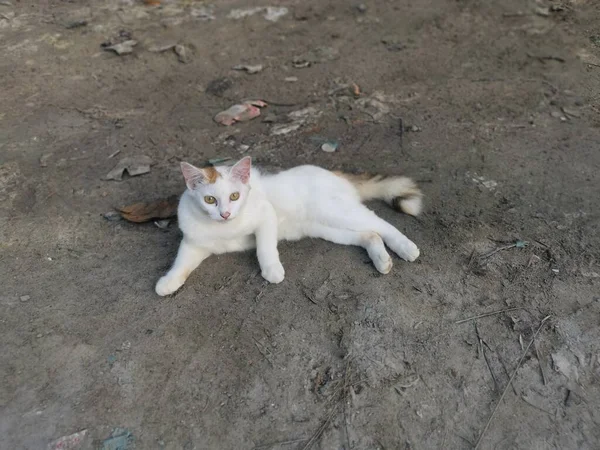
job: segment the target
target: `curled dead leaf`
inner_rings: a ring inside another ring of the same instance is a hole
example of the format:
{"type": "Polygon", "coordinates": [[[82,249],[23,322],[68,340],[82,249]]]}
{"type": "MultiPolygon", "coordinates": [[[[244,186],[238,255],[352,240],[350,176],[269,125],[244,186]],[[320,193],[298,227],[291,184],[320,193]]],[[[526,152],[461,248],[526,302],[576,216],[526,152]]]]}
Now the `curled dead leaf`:
{"type": "Polygon", "coordinates": [[[178,197],[174,195],[165,199],[160,199],[149,203],[141,202],[136,203],[126,206],[117,209],[125,220],[136,223],[141,223],[159,219],[168,219],[177,215],[178,197]]]}

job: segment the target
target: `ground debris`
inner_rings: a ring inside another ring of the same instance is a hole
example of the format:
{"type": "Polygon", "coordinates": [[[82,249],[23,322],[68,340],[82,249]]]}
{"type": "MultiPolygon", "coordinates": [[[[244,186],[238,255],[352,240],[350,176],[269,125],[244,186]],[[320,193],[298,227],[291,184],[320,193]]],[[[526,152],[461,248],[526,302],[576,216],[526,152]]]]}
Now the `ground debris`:
{"type": "Polygon", "coordinates": [[[64,436],[54,441],[47,446],[48,450],[76,450],[81,448],[81,446],[85,439],[87,434],[87,429],[78,432],[70,435],[64,436]]]}
{"type": "MultiPolygon", "coordinates": [[[[177,215],[178,196],[172,196],[165,199],[161,199],[147,203],[143,202],[140,202],[118,208],[117,209],[125,220],[136,223],[142,223],[157,219],[168,219],[177,215]]],[[[159,228],[163,228],[169,225],[161,222],[161,225],[156,224],[159,228]]]]}
{"type": "Polygon", "coordinates": [[[314,107],[307,107],[302,109],[293,111],[282,117],[278,117],[273,121],[280,122],[285,122],[283,123],[279,123],[273,126],[270,133],[272,135],[284,135],[297,130],[304,125],[310,120],[320,116],[321,112],[314,107]]]}
{"type": "Polygon", "coordinates": [[[122,56],[120,55],[128,54],[133,52],[133,48],[139,43],[135,40],[126,40],[126,41],[116,44],[104,47],[104,50],[110,51],[114,51],[117,55],[122,56]]]}
{"type": "Polygon", "coordinates": [[[253,65],[245,65],[241,64],[232,67],[233,70],[244,71],[248,73],[249,74],[255,74],[261,72],[264,68],[265,67],[261,64],[253,65]]]}
{"type": "Polygon", "coordinates": [[[289,10],[285,7],[279,7],[269,6],[267,7],[254,7],[239,9],[234,9],[230,11],[227,17],[233,19],[239,20],[262,12],[265,19],[272,22],[276,22],[282,17],[288,14],[289,10]]]}
{"type": "Polygon", "coordinates": [[[294,57],[292,61],[293,65],[297,68],[304,68],[316,64],[324,63],[330,61],[336,60],[340,57],[339,52],[336,48],[330,47],[325,47],[316,47],[301,55],[294,57]]]}
{"type": "Polygon", "coordinates": [[[239,104],[234,105],[227,109],[219,113],[214,117],[214,121],[223,125],[228,126],[232,125],[237,122],[242,122],[247,121],[259,116],[261,107],[267,107],[266,103],[260,100],[250,100],[239,104]]]}
{"type": "Polygon", "coordinates": [[[399,37],[395,36],[391,35],[393,36],[385,36],[385,37],[381,39],[381,41],[385,46],[388,51],[397,52],[403,50],[407,47],[399,37]]]}
{"type": "Polygon", "coordinates": [[[232,79],[225,77],[221,77],[211,81],[207,86],[205,92],[214,96],[221,97],[226,90],[230,89],[233,85],[232,79]]]}
{"type": "Polygon", "coordinates": [[[49,158],[54,154],[52,153],[46,153],[41,156],[39,160],[40,166],[41,167],[47,167],[48,163],[47,162],[49,158]]]}
{"type": "Polygon", "coordinates": [[[134,438],[131,432],[124,428],[115,428],[112,433],[110,437],[104,440],[100,446],[100,450],[127,450],[131,448],[133,443],[134,438]]]}
{"type": "Polygon", "coordinates": [[[202,6],[198,8],[192,8],[190,11],[190,15],[195,18],[206,21],[215,20],[215,16],[212,7],[208,6],[202,6]]]}
{"type": "Polygon", "coordinates": [[[332,153],[336,151],[338,147],[339,143],[336,141],[330,141],[323,143],[321,146],[321,150],[327,153],[332,153]]]}
{"type": "Polygon", "coordinates": [[[180,44],[173,46],[174,53],[178,56],[178,61],[185,64],[186,63],[190,62],[189,56],[187,52],[186,47],[180,44]]]}
{"type": "Polygon", "coordinates": [[[154,163],[150,157],[143,155],[138,156],[130,157],[126,157],[120,160],[114,168],[106,175],[105,180],[111,180],[122,181],[123,173],[126,172],[132,177],[144,174],[150,172],[150,166],[154,163]]]}
{"type": "Polygon", "coordinates": [[[74,29],[86,26],[88,25],[88,21],[86,20],[73,20],[75,21],[68,22],[65,26],[66,29],[74,29]]]}

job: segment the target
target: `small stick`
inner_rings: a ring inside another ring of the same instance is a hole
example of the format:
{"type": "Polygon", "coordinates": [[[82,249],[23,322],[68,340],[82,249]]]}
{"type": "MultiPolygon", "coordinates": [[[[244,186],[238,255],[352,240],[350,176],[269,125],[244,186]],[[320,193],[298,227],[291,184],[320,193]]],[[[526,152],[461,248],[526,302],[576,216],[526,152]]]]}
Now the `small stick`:
{"type": "Polygon", "coordinates": [[[537,347],[537,342],[534,342],[534,347],[536,355],[536,357],[538,360],[539,365],[541,374],[542,376],[543,384],[546,385],[547,385],[547,380],[543,367],[543,362],[539,355],[538,346],[537,347]]]}
{"type": "Polygon", "coordinates": [[[481,318],[499,314],[516,310],[523,309],[520,307],[513,307],[515,308],[510,308],[502,310],[500,310],[471,317],[457,321],[455,324],[459,324],[467,322],[473,320],[481,318]]]}
{"type": "Polygon", "coordinates": [[[316,305],[318,305],[318,301],[317,303],[312,297],[308,291],[309,290],[303,290],[303,293],[306,298],[312,303],[316,305]]]}
{"type": "Polygon", "coordinates": [[[302,448],[302,450],[309,450],[313,445],[319,438],[323,433],[332,419],[334,415],[340,404],[339,402],[333,407],[331,412],[327,418],[323,423],[317,430],[306,444],[302,448]]]}
{"type": "Polygon", "coordinates": [[[492,369],[487,356],[485,352],[485,345],[491,350],[487,343],[481,338],[476,321],[475,323],[475,329],[477,337],[479,341],[479,348],[493,380],[494,384],[494,390],[499,392],[500,387],[495,375],[492,369]]]}
{"type": "Polygon", "coordinates": [[[500,247],[484,255],[480,256],[480,259],[484,259],[488,258],[497,253],[501,251],[510,249],[516,247],[516,244],[511,244],[506,246],[500,247]]]}
{"type": "Polygon", "coordinates": [[[287,445],[305,441],[307,440],[306,438],[302,438],[302,439],[289,440],[285,441],[271,442],[273,443],[259,445],[254,447],[253,450],[257,450],[269,448],[280,445],[287,445]]]}
{"type": "MultiPolygon", "coordinates": [[[[498,358],[503,368],[504,372],[507,377],[509,376],[509,373],[504,362],[499,353],[497,353],[498,358]]],[[[518,394],[514,385],[514,383],[511,383],[512,388],[515,395],[519,395],[518,394]]],[[[522,350],[524,350],[524,347],[522,347],[522,350]]]]}
{"type": "Polygon", "coordinates": [[[509,385],[511,385],[523,361],[534,341],[537,335],[538,335],[545,323],[551,316],[550,315],[542,319],[541,323],[522,355],[518,362],[516,367],[496,405],[493,410],[484,428],[480,434],[475,446],[473,450],[478,450],[485,434],[487,431],[505,395],[508,390],[509,385]]]}
{"type": "Polygon", "coordinates": [[[524,396],[521,396],[521,399],[526,403],[532,407],[547,414],[551,416],[553,416],[553,414],[538,406],[534,404],[530,401],[524,396]]]}
{"type": "Polygon", "coordinates": [[[253,339],[258,350],[261,354],[267,361],[271,366],[272,367],[273,367],[273,363],[272,362],[263,351],[259,345],[257,340],[253,338],[253,339]]]}
{"type": "Polygon", "coordinates": [[[117,150],[110,155],[109,154],[108,158],[112,158],[121,152],[121,150],[119,149],[117,150]]]}

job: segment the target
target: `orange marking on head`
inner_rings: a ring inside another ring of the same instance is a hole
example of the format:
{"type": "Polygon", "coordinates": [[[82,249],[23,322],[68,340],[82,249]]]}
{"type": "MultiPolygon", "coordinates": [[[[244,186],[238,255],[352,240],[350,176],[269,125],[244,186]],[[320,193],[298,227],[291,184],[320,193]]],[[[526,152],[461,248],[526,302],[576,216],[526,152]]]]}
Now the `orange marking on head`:
{"type": "Polygon", "coordinates": [[[203,169],[204,176],[207,184],[214,184],[217,180],[217,178],[221,176],[219,172],[213,167],[208,167],[203,169]]]}

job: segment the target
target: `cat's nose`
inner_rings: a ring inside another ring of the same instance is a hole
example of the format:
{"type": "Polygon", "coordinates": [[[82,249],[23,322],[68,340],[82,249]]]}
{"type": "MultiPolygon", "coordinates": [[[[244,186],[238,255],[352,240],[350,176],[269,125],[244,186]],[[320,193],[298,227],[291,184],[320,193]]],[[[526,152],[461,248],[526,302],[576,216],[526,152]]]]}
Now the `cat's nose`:
{"type": "Polygon", "coordinates": [[[221,217],[226,220],[227,219],[230,217],[231,213],[229,212],[224,212],[220,213],[221,217]]]}

